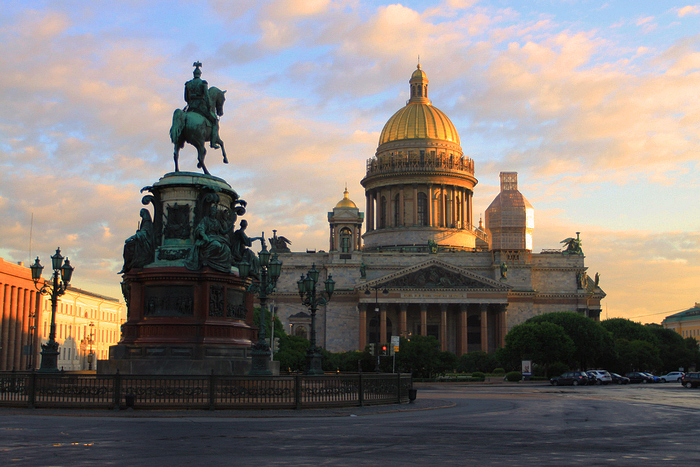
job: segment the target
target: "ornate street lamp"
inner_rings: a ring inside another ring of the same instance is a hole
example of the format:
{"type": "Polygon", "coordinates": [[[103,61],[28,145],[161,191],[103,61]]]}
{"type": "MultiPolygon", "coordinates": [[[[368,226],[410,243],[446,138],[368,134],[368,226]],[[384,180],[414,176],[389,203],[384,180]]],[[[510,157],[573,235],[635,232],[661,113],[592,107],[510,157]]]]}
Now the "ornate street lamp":
{"type": "Polygon", "coordinates": [[[41,278],[43,267],[40,263],[39,257],[37,257],[35,263],[30,266],[32,278],[39,293],[43,295],[50,295],[52,309],[49,340],[46,344],[42,344],[40,372],[58,372],[58,366],[59,344],[55,341],[56,333],[56,314],[58,298],[64,294],[70,282],[74,268],[70,264],[67,257],[63,263],[63,257],[60,253],[60,248],[57,248],[55,255],[52,256],[53,284],[51,285],[44,281],[40,288],[38,283],[41,278]]]}
{"type": "Polygon", "coordinates": [[[92,364],[94,359],[93,346],[94,339],[93,336],[94,323],[90,322],[89,324],[90,332],[88,339],[89,348],[88,359],[88,370],[91,371],[92,369],[92,364]]]}
{"type": "MultiPolygon", "coordinates": [[[[375,338],[376,342],[375,349],[376,357],[375,372],[380,372],[380,336],[381,329],[380,324],[380,311],[378,301],[378,291],[383,287],[379,285],[375,285],[373,286],[367,286],[367,289],[365,291],[365,295],[370,296],[371,294],[370,289],[374,289],[375,293],[375,338]]],[[[388,295],[388,290],[386,288],[381,292],[385,295],[388,295]]]]}
{"type": "MultiPolygon", "coordinates": [[[[270,259],[271,253],[267,249],[263,231],[261,238],[262,250],[257,254],[260,261],[260,277],[258,282],[253,282],[248,286],[247,291],[258,295],[260,304],[260,324],[258,336],[258,342],[252,346],[252,364],[249,375],[256,376],[267,376],[272,374],[268,367],[271,353],[266,337],[265,324],[265,313],[268,295],[274,291],[277,281],[281,273],[281,268],[282,264],[275,255],[270,259]]],[[[251,266],[246,260],[238,264],[239,272],[241,278],[246,278],[250,272],[251,266]]]]}
{"type": "Polygon", "coordinates": [[[307,369],[306,374],[311,375],[323,375],[322,362],[322,356],[319,348],[316,344],[316,329],[315,322],[317,309],[319,305],[323,306],[329,302],[334,291],[335,284],[330,273],[328,279],[324,281],[326,298],[321,291],[317,298],[316,287],[320,273],[313,264],[306,277],[302,274],[300,280],[297,281],[299,294],[303,305],[309,307],[311,314],[311,334],[310,345],[307,351],[307,369]]]}

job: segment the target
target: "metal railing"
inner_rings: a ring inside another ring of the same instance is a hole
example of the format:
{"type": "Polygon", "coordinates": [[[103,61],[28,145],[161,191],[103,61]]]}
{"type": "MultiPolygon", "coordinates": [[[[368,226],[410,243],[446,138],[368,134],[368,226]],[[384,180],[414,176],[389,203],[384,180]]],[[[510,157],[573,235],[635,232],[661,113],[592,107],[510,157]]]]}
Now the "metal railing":
{"type": "Polygon", "coordinates": [[[408,402],[412,381],[411,374],[381,374],[369,373],[339,374],[316,376],[301,375],[252,377],[248,376],[179,376],[125,375],[45,374],[34,372],[0,372],[0,406],[40,408],[89,408],[120,409],[132,407],[142,409],[293,409],[373,405],[408,402]]]}
{"type": "Polygon", "coordinates": [[[389,173],[446,171],[474,175],[474,161],[466,156],[460,156],[448,155],[445,153],[434,154],[430,153],[422,155],[413,153],[405,154],[393,154],[376,156],[366,160],[366,176],[389,173]]]}

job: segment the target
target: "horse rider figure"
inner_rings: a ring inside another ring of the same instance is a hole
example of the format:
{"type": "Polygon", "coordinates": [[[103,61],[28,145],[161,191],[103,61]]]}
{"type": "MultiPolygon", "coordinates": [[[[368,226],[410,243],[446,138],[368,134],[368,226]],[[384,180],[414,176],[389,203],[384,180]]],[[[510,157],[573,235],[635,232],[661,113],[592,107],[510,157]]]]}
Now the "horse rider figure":
{"type": "Polygon", "coordinates": [[[219,149],[217,142],[219,138],[218,131],[218,119],[212,108],[208,91],[208,85],[207,81],[201,79],[201,62],[197,61],[192,65],[196,68],[193,72],[194,78],[185,83],[185,91],[184,98],[187,103],[185,108],[185,112],[195,112],[206,118],[212,124],[212,131],[210,141],[210,147],[214,149],[219,149]]]}

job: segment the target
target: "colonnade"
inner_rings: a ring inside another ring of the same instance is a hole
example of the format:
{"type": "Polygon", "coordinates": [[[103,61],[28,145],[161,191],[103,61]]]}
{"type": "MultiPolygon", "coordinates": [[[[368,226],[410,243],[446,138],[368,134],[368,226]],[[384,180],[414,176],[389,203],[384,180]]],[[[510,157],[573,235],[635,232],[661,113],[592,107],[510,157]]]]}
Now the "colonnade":
{"type": "Polygon", "coordinates": [[[32,324],[37,322],[35,318],[40,307],[40,296],[31,283],[32,289],[6,283],[0,283],[0,370],[25,370],[36,366],[39,340],[36,327],[32,324]]]}
{"type": "Polygon", "coordinates": [[[490,352],[504,345],[507,332],[507,303],[430,303],[426,302],[412,303],[405,302],[375,303],[368,302],[359,304],[359,348],[363,350],[369,342],[369,333],[375,331],[370,328],[370,321],[379,319],[379,343],[389,342],[389,327],[392,334],[407,338],[411,335],[436,335],[443,351],[452,351],[459,356],[471,350],[490,352]],[[477,350],[474,344],[479,345],[477,350]]]}
{"type": "Polygon", "coordinates": [[[366,190],[367,231],[371,231],[386,228],[421,226],[445,228],[471,229],[473,222],[472,201],[473,191],[462,186],[447,184],[397,184],[366,190]],[[411,198],[406,198],[406,186],[411,187],[412,193],[411,198]],[[425,206],[420,201],[420,195],[425,196],[425,206]]]}

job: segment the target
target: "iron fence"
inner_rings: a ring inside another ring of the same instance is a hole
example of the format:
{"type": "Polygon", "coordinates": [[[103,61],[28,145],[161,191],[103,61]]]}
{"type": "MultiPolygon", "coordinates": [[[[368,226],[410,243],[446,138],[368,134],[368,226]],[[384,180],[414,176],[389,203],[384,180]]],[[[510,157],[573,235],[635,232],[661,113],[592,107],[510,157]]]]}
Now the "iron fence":
{"type": "Polygon", "coordinates": [[[228,376],[210,375],[206,376],[142,375],[101,375],[58,373],[48,374],[33,372],[0,372],[0,406],[48,408],[89,408],[122,409],[130,407],[142,409],[292,409],[372,405],[408,402],[412,381],[411,374],[369,374],[363,373],[310,376],[306,375],[272,376],[228,376]]]}

